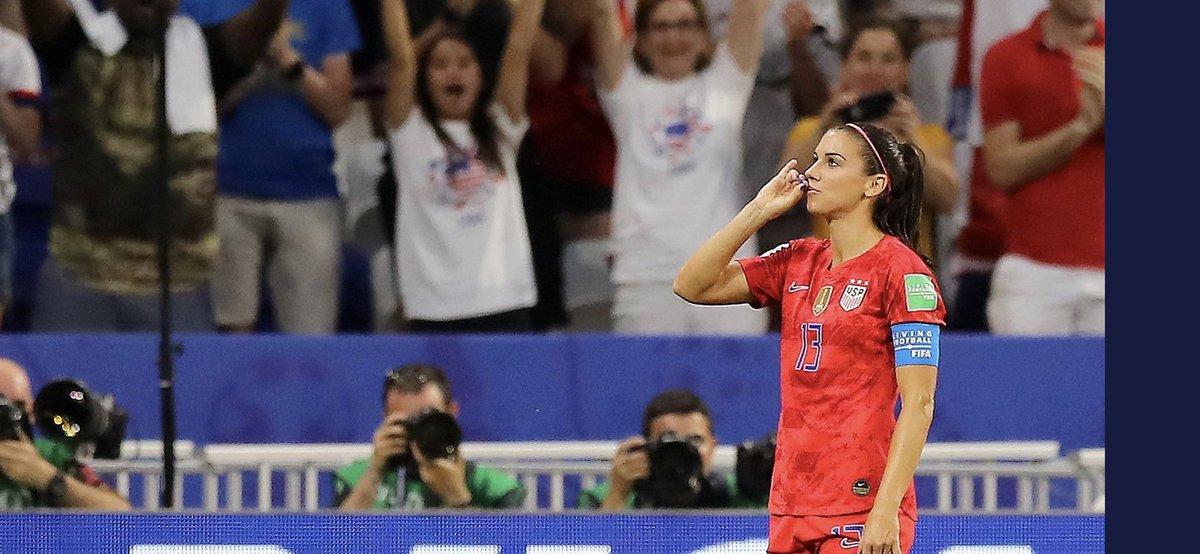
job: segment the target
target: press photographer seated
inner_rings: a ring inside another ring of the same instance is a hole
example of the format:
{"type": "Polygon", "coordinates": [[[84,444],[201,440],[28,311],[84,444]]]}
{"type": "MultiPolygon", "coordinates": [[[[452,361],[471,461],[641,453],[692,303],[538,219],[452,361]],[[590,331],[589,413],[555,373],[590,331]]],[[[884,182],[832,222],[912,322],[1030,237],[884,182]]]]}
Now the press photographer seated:
{"type": "Polygon", "coordinates": [[[526,491],[516,479],[500,471],[475,464],[464,459],[458,451],[463,436],[455,418],[459,408],[453,399],[449,380],[442,368],[424,364],[409,364],[390,371],[385,378],[383,393],[384,419],[374,433],[372,457],[339,469],[335,475],[336,506],[343,511],[378,509],[419,510],[425,508],[516,508],[523,503],[526,491]]]}
{"type": "Polygon", "coordinates": [[[608,481],[581,493],[578,502],[579,508],[598,508],[611,511],[642,508],[761,508],[767,505],[766,490],[749,492],[740,487],[736,475],[721,475],[711,471],[711,460],[717,444],[709,411],[702,399],[687,390],[668,390],[654,397],[645,408],[641,436],[629,438],[620,444],[614,456],[608,481]]]}
{"type": "MultiPolygon", "coordinates": [[[[78,459],[80,448],[94,449],[96,436],[111,428],[107,418],[80,421],[78,427],[68,418],[67,423],[72,435],[88,442],[71,441],[62,436],[32,440],[35,418],[30,412],[42,412],[53,417],[62,404],[54,401],[56,390],[49,385],[39,392],[36,408],[28,375],[21,366],[10,360],[0,358],[0,512],[32,508],[70,508],[112,511],[127,511],[131,509],[130,503],[114,491],[89,467],[78,459]]],[[[79,405],[89,411],[87,415],[96,415],[90,391],[75,389],[79,405]]],[[[124,434],[121,426],[118,435],[124,434]]]]}

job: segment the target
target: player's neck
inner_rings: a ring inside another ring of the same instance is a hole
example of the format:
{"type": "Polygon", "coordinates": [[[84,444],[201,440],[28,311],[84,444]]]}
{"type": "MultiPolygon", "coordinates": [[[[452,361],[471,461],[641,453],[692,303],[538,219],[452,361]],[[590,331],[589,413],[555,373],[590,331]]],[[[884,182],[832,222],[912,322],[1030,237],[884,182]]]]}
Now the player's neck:
{"type": "Polygon", "coordinates": [[[833,252],[831,263],[831,269],[870,250],[883,238],[884,234],[872,224],[865,225],[860,221],[855,221],[850,218],[844,218],[829,222],[830,239],[833,252]]]}

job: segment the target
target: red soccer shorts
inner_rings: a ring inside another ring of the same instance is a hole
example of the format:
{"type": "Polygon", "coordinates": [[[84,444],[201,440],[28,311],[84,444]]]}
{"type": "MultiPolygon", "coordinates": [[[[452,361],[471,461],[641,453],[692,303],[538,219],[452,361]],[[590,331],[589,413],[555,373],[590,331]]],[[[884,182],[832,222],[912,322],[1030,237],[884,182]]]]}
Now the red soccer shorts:
{"type": "MultiPolygon", "coordinates": [[[[868,513],[833,516],[783,516],[771,515],[769,519],[769,531],[768,554],[855,554],[859,552],[860,539],[868,513]]],[[[903,554],[909,553],[914,542],[915,520],[902,512],[899,514],[900,532],[900,540],[903,554]]]]}

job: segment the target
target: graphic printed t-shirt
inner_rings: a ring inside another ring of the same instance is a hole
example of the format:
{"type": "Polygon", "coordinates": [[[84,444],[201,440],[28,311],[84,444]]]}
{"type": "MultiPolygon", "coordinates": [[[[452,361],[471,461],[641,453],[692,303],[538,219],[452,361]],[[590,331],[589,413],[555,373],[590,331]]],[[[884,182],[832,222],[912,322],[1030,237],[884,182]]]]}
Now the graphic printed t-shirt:
{"type": "Polygon", "coordinates": [[[442,121],[442,126],[462,152],[448,150],[438,139],[428,120],[415,108],[405,122],[390,135],[398,189],[396,240],[399,286],[407,317],[424,320],[445,321],[493,314],[535,305],[536,294],[530,245],[515,161],[517,147],[528,127],[528,121],[512,122],[503,108],[493,104],[490,112],[498,128],[498,143],[504,174],[486,167],[478,155],[477,145],[466,121],[442,121]]]}
{"type": "MultiPolygon", "coordinates": [[[[617,165],[614,188],[612,246],[615,257],[612,277],[617,284],[670,281],[689,256],[700,244],[735,216],[742,206],[739,190],[742,125],[755,76],[741,70],[724,44],[720,45],[710,66],[686,79],[668,82],[643,73],[630,62],[615,89],[599,93],[617,145],[617,165]]],[[[751,240],[738,254],[744,256],[754,255],[756,248],[751,240]]]]}

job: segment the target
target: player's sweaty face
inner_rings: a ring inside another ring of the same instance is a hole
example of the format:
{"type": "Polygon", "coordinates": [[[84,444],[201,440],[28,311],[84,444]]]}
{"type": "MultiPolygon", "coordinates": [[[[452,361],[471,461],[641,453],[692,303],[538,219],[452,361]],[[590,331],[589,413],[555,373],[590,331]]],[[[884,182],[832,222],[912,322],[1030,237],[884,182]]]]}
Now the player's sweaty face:
{"type": "Polygon", "coordinates": [[[874,175],[868,175],[863,159],[863,144],[852,135],[855,131],[842,129],[827,131],[815,149],[812,165],[805,170],[811,189],[806,195],[806,204],[810,213],[827,217],[835,217],[851,211],[861,202],[865,200],[864,193],[873,180],[874,175]]]}

